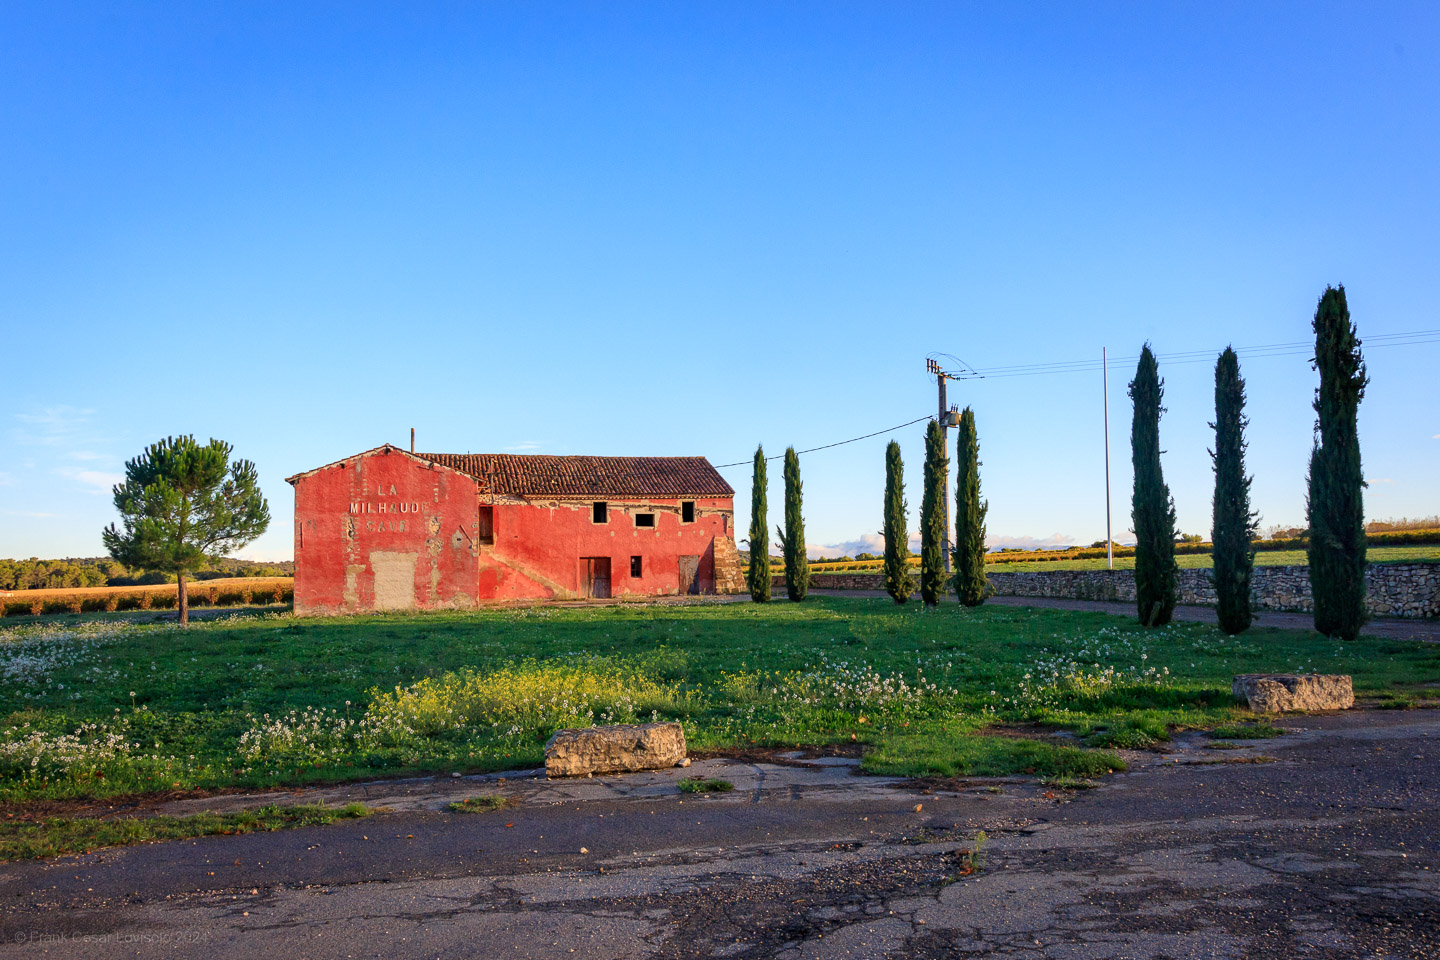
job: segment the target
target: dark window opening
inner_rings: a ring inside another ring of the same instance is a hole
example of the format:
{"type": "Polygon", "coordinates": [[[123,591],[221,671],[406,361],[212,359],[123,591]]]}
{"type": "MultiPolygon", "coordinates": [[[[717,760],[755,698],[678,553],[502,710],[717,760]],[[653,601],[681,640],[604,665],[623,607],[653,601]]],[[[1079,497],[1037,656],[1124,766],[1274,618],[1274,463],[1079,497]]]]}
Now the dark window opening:
{"type": "Polygon", "coordinates": [[[681,518],[682,522],[687,523],[695,522],[695,504],[691,501],[684,501],[681,505],[681,518]]]}
{"type": "Polygon", "coordinates": [[[608,523],[608,508],[606,502],[594,502],[592,506],[592,522],[597,523],[608,523]]]}
{"type": "Polygon", "coordinates": [[[494,540],[493,506],[480,506],[477,527],[477,542],[484,544],[493,544],[494,540]]]}
{"type": "Polygon", "coordinates": [[[632,556],[630,559],[630,576],[633,578],[640,578],[642,575],[642,560],[641,556],[632,556]]]}
{"type": "Polygon", "coordinates": [[[635,516],[635,527],[652,528],[655,526],[655,515],[652,513],[637,513],[635,516]]]}

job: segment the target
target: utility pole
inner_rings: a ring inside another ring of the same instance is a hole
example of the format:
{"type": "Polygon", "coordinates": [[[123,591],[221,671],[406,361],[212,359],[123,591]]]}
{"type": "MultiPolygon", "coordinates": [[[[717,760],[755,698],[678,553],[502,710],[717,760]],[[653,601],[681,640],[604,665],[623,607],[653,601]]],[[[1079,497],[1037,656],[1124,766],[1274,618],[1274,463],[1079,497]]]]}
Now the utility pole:
{"type": "Polygon", "coordinates": [[[937,375],[938,397],[938,420],[941,430],[943,448],[942,471],[944,496],[941,497],[941,509],[943,528],[942,545],[943,567],[947,575],[951,573],[950,519],[948,510],[950,497],[948,481],[948,439],[946,382],[944,373],[940,371],[937,375]]]}
{"type": "Polygon", "coordinates": [[[940,505],[943,526],[942,547],[944,570],[949,575],[952,563],[950,534],[949,501],[951,494],[948,481],[948,428],[957,425],[959,420],[956,408],[947,405],[947,395],[946,384],[947,379],[962,379],[959,375],[945,371],[936,360],[927,357],[927,370],[936,376],[938,396],[937,421],[941,427],[943,449],[942,470],[944,495],[940,505]]]}
{"type": "Polygon", "coordinates": [[[1108,419],[1108,361],[1107,348],[1102,347],[1102,380],[1104,431],[1105,463],[1106,538],[1107,558],[1107,569],[1113,570],[1113,543],[1111,531],[1111,497],[1108,419]]]}

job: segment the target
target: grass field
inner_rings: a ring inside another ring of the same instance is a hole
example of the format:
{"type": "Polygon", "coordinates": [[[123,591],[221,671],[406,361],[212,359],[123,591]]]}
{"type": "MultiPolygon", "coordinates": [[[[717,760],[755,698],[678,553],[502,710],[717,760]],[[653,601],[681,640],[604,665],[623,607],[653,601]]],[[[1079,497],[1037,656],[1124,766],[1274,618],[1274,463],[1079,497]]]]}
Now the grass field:
{"type": "Polygon", "coordinates": [[[257,787],[426,771],[478,771],[537,766],[547,737],[558,727],[671,718],[683,721],[692,750],[860,742],[870,751],[864,763],[873,771],[947,775],[1020,771],[1052,776],[1090,777],[1121,766],[1113,748],[1153,745],[1177,726],[1216,726],[1241,719],[1230,703],[1230,676],[1240,672],[1295,670],[1352,673],[1358,694],[1399,704],[1440,694],[1440,646],[1367,637],[1346,645],[1298,631],[1254,630],[1235,640],[1199,623],[1145,631],[1129,620],[1092,613],[993,606],[970,610],[847,598],[814,598],[802,604],[556,606],[403,616],[300,620],[286,613],[245,613],[189,628],[69,615],[0,629],[0,798],[12,811],[38,801],[244,786],[257,787]],[[1067,743],[1035,736],[1035,726],[1074,733],[1067,743]]]}

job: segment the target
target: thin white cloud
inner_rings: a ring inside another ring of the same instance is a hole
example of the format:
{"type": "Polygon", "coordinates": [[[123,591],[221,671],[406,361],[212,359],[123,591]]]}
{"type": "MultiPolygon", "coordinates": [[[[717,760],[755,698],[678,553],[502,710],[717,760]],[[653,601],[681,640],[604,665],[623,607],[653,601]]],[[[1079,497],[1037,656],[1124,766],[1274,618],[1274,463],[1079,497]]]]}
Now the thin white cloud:
{"type": "MultiPolygon", "coordinates": [[[[835,543],[806,545],[809,558],[826,557],[855,556],[861,553],[880,555],[884,553],[884,539],[878,532],[835,543]]],[[[1079,542],[1071,534],[1055,533],[1048,536],[1039,537],[1015,535],[993,535],[987,538],[987,548],[992,550],[1007,547],[1026,549],[1041,549],[1075,545],[1079,542]]],[[[909,547],[912,552],[919,552],[920,540],[918,533],[911,536],[909,547]]]]}
{"type": "Polygon", "coordinates": [[[65,454],[66,458],[82,461],[93,461],[107,459],[106,455],[87,450],[75,450],[65,454]]]}
{"type": "Polygon", "coordinates": [[[110,493],[113,486],[124,481],[124,474],[92,470],[87,470],[65,467],[55,471],[87,488],[87,492],[94,494],[110,493]]]}
{"type": "Polygon", "coordinates": [[[1433,434],[1432,439],[1439,440],[1440,440],[1440,433],[1438,433],[1434,435],[1433,434]]]}
{"type": "Polygon", "coordinates": [[[96,412],[92,409],[75,407],[67,405],[57,405],[32,412],[15,414],[15,419],[24,426],[14,434],[21,444],[44,446],[57,446],[76,441],[76,435],[89,423],[90,417],[96,412]]]}
{"type": "Polygon", "coordinates": [[[1076,545],[1077,541],[1074,536],[1057,532],[1045,537],[1037,537],[1018,535],[991,535],[986,538],[986,547],[993,550],[1002,548],[1041,549],[1076,545]]]}
{"type": "Polygon", "coordinates": [[[58,405],[33,413],[21,413],[14,416],[24,423],[56,429],[69,429],[85,422],[96,411],[88,408],[78,408],[67,405],[58,405]]]}
{"type": "Polygon", "coordinates": [[[884,550],[884,538],[878,534],[866,534],[854,539],[832,544],[807,544],[807,556],[811,559],[826,557],[854,556],[861,553],[880,555],[884,550]]]}
{"type": "Polygon", "coordinates": [[[9,472],[0,471],[0,486],[14,486],[16,482],[13,476],[9,472]]]}
{"type": "Polygon", "coordinates": [[[1390,478],[1367,478],[1367,483],[1372,484],[1393,484],[1394,480],[1390,478]]]}
{"type": "Polygon", "coordinates": [[[10,516],[14,516],[34,518],[56,518],[62,515],[46,512],[22,510],[0,509],[0,514],[10,516]]]}
{"type": "Polygon", "coordinates": [[[289,561],[293,560],[293,550],[256,548],[252,546],[242,549],[234,555],[237,559],[258,562],[270,562],[289,561]]]}
{"type": "Polygon", "coordinates": [[[532,452],[541,448],[541,442],[528,440],[505,446],[503,449],[508,452],[524,453],[525,452],[532,452]]]}

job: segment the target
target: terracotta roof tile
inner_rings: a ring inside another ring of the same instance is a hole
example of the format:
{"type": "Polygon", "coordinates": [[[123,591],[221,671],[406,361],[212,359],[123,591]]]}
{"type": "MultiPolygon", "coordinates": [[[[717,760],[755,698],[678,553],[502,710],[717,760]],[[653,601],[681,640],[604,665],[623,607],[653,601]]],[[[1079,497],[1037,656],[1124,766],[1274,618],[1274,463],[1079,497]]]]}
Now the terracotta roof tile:
{"type": "Polygon", "coordinates": [[[445,454],[419,453],[415,456],[475,477],[484,492],[492,492],[489,485],[493,480],[494,494],[533,497],[582,498],[652,497],[656,498],[731,497],[735,492],[704,457],[621,457],[494,454],[445,454]]]}

